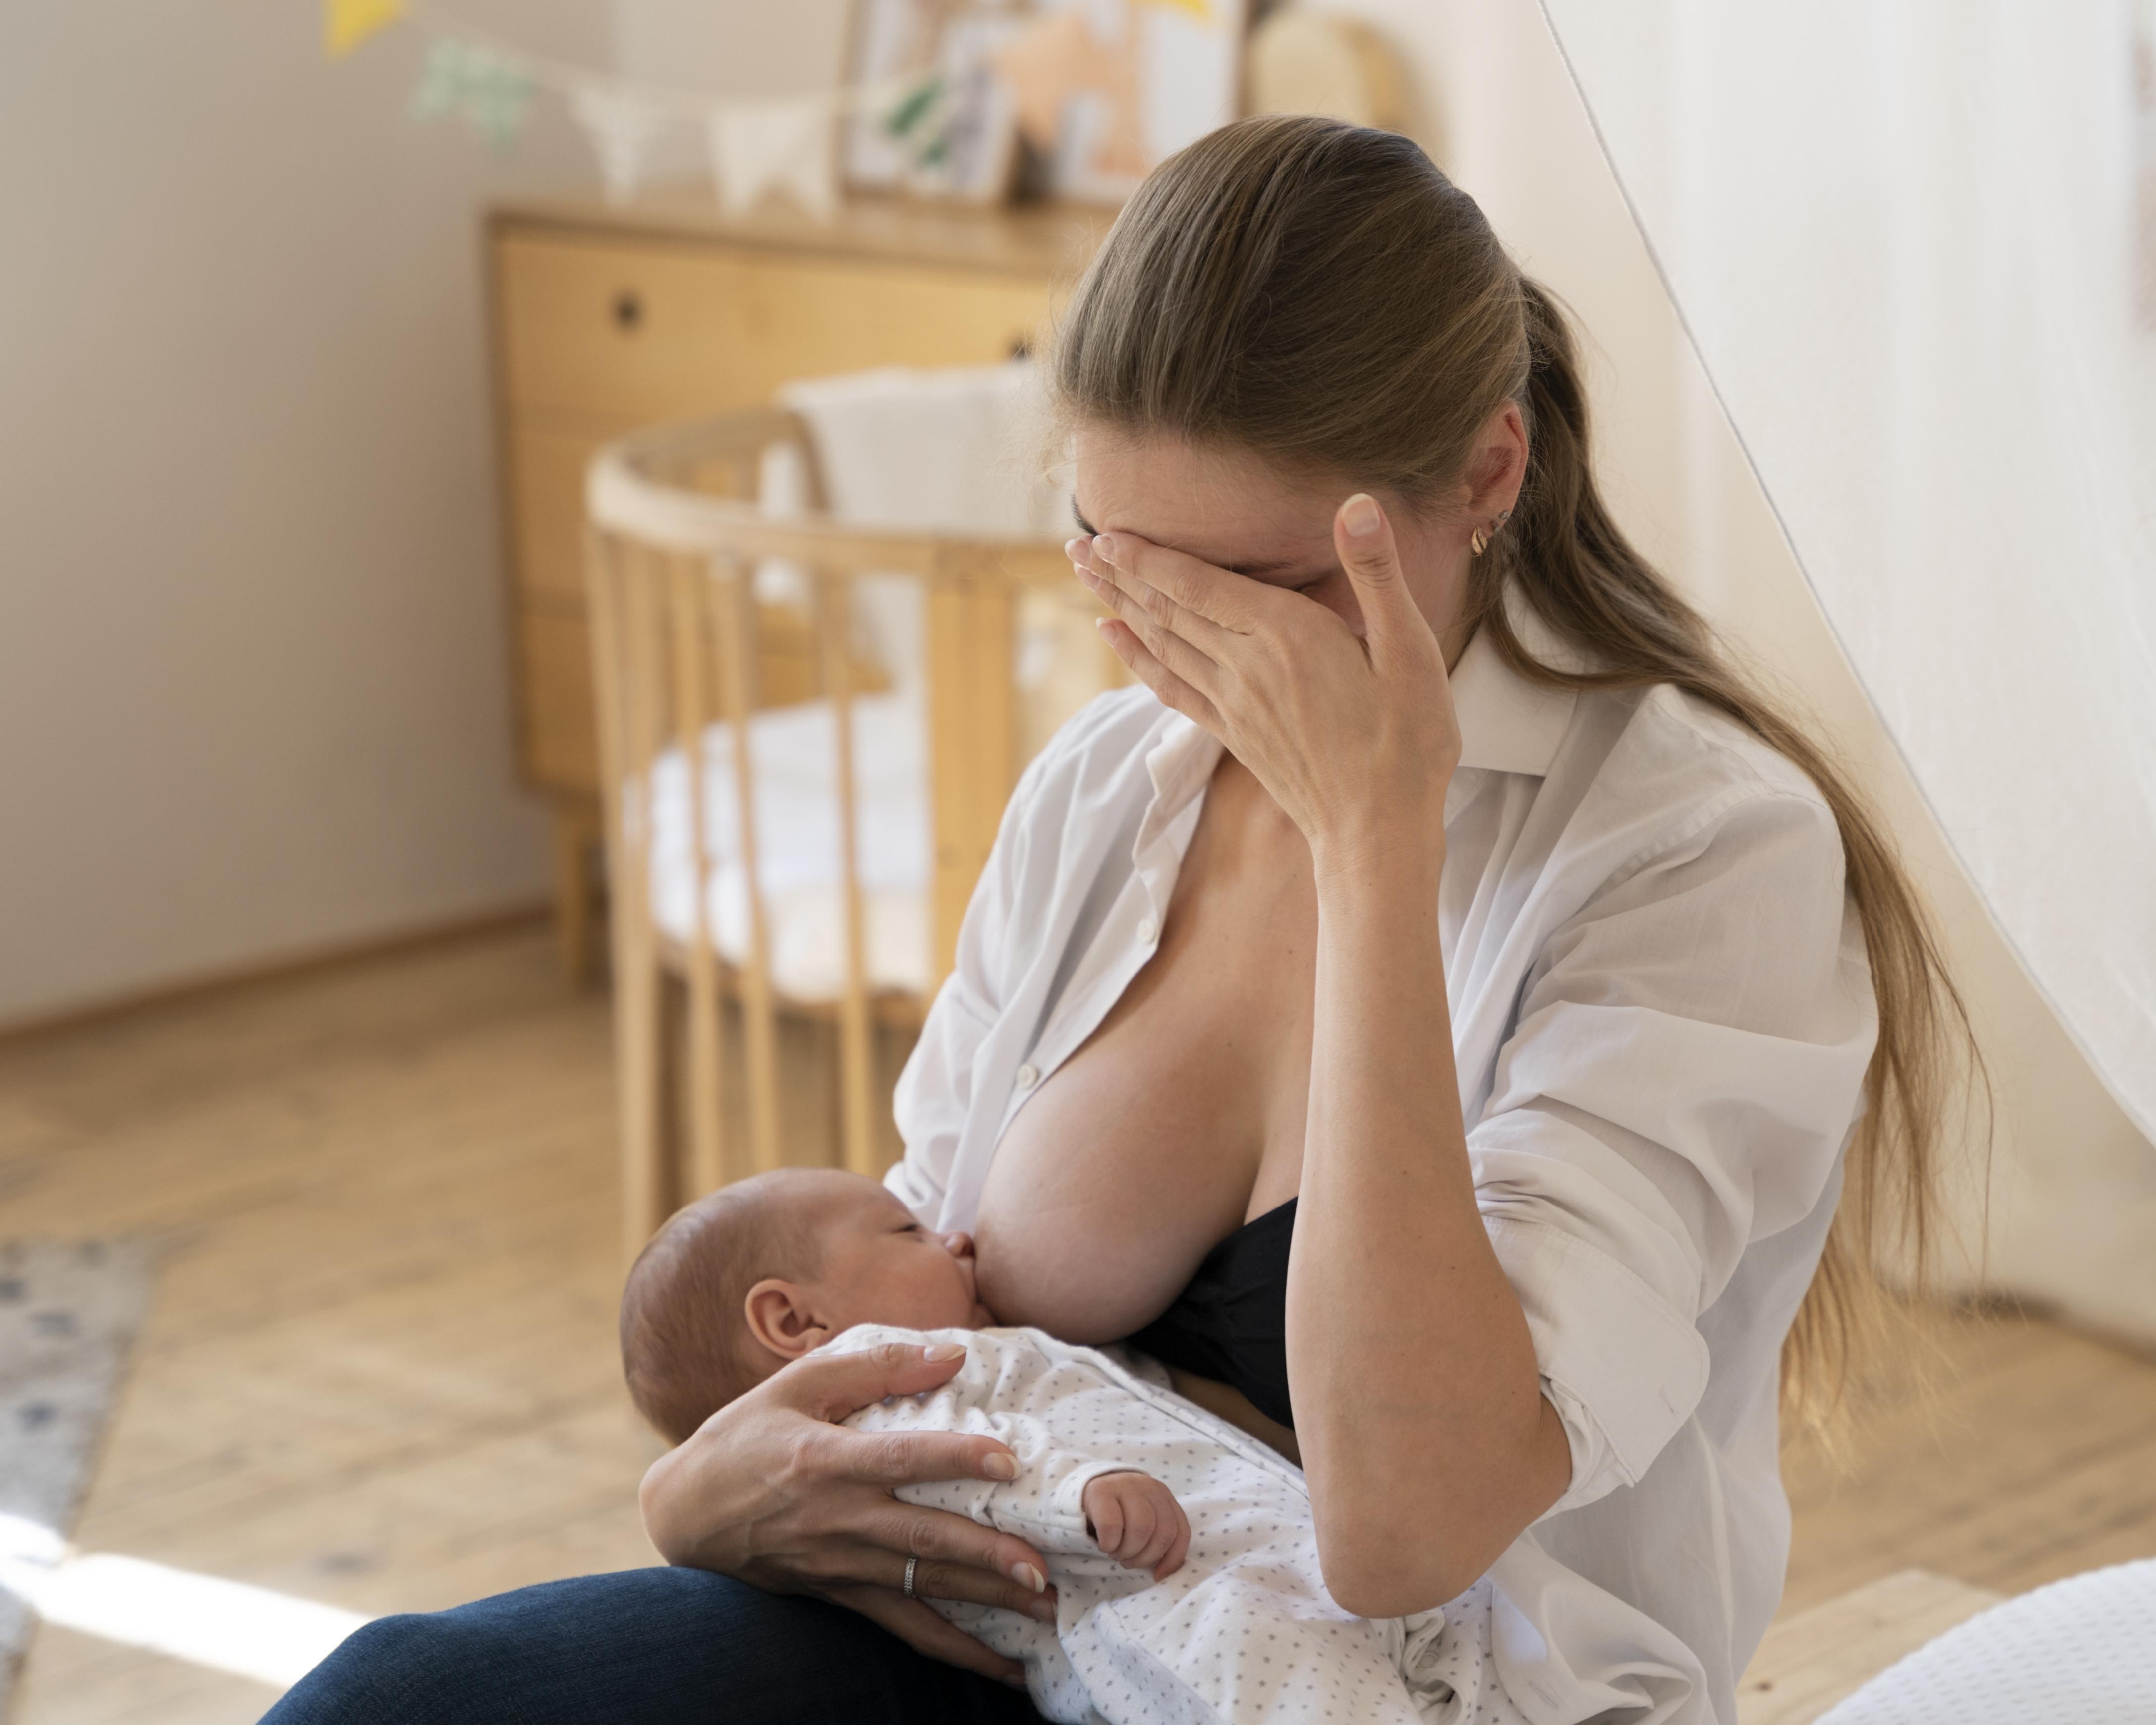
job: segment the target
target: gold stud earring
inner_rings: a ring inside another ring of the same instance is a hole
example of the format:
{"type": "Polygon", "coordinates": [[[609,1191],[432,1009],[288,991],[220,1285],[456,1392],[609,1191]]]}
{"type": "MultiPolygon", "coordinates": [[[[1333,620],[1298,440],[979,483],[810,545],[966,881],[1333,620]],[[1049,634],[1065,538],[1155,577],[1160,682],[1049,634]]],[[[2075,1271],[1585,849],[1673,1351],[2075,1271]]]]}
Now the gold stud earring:
{"type": "Polygon", "coordinates": [[[1472,556],[1479,557],[1486,552],[1489,541],[1483,529],[1478,526],[1471,536],[1471,548],[1472,556]]]}

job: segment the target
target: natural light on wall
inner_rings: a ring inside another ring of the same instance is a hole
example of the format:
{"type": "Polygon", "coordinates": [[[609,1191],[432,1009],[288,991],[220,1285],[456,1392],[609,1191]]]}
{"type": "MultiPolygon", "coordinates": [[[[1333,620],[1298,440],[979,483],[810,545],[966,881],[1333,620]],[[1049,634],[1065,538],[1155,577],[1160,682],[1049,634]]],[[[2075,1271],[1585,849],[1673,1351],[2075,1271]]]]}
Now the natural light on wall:
{"type": "Polygon", "coordinates": [[[2004,932],[2122,1104],[2156,1136],[2156,0],[2066,0],[1990,7],[1938,0],[1546,0],[1547,9],[1620,180],[1713,382],[1828,618],[1923,793],[2004,932]]]}

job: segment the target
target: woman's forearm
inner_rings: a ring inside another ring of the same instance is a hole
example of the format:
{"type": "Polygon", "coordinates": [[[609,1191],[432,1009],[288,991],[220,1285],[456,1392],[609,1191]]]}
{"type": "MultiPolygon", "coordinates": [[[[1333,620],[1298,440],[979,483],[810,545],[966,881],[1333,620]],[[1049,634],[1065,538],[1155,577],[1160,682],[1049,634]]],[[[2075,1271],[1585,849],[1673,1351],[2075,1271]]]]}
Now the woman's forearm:
{"type": "MultiPolygon", "coordinates": [[[[1321,910],[1311,1095],[1287,1296],[1288,1373],[1327,1579],[1340,1603],[1364,1615],[1394,1615],[1438,1604],[1471,1582],[1562,1491],[1570,1469],[1566,1434],[1544,1398],[1524,1316],[1482,1230],[1462,1132],[1436,917],[1445,787],[1463,747],[1449,696],[1447,648],[1410,583],[1379,500],[1357,492],[1336,511],[1332,540],[1359,619],[1120,531],[1070,542],[1090,588],[1116,613],[1105,631],[1112,649],[1156,696],[1220,737],[1310,839],[1321,910]]],[[[1430,562],[1450,557],[1455,599],[1440,608],[1464,646],[1456,602],[1477,547],[1455,521],[1449,553],[1424,541],[1430,562]]],[[[1500,416],[1507,463],[1524,462],[1525,429],[1511,407],[1500,416]]]]}
{"type": "Polygon", "coordinates": [[[1319,857],[1320,928],[1310,1109],[1287,1297],[1286,1343],[1296,1423],[1328,1585],[1346,1608],[1370,1617],[1399,1615],[1440,1604],[1470,1584],[1564,1489],[1570,1455],[1561,1423],[1543,1397],[1526,1317],[1496,1258],[1477,1209],[1462,1125],[1436,914],[1438,857],[1393,854],[1337,866],[1319,857]]]}

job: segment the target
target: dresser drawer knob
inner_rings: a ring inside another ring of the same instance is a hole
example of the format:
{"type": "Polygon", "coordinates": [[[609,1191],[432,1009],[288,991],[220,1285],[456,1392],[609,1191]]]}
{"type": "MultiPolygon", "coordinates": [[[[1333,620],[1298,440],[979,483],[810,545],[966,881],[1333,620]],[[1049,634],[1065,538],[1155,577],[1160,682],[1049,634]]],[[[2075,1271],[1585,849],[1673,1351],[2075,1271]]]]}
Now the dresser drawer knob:
{"type": "Polygon", "coordinates": [[[623,290],[615,295],[612,303],[612,316],[616,326],[624,332],[633,332],[640,326],[644,315],[644,306],[639,295],[634,290],[623,290]]]}

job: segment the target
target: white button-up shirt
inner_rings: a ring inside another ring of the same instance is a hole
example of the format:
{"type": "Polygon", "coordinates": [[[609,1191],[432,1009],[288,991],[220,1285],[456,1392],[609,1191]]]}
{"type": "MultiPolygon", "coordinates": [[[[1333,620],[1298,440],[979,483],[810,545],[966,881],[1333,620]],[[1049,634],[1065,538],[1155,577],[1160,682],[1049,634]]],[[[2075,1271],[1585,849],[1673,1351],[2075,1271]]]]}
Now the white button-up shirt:
{"type": "MultiPolygon", "coordinates": [[[[1778,1353],[1822,1249],[1876,1029],[1876,1006],[1835,819],[1810,781],[1735,722],[1671,688],[1575,693],[1524,680],[1478,637],[1451,676],[1464,751],[1446,798],[1447,851],[1438,906],[1464,1122],[1478,1201],[1496,1252],[1527,1314],[1548,1396],[1563,1420],[1573,1455],[1570,1488],[1491,1572],[1502,1599],[1494,1656],[1507,1686],[1537,1717],[1578,1720],[1615,1706],[1638,1723],[1733,1719],[1735,1682],[1774,1614],[1785,1573],[1789,1516],[1778,1470],[1778,1353]]],[[[956,961],[898,1086],[896,1111],[906,1153],[886,1183],[931,1227],[971,1230],[988,1168],[1012,1116],[1089,1036],[1152,952],[1222,746],[1136,687],[1101,697],[1067,724],[1022,778],[962,928],[956,961]]],[[[1573,663],[1530,613],[1515,611],[1515,629],[1543,663],[1573,663]]]]}

